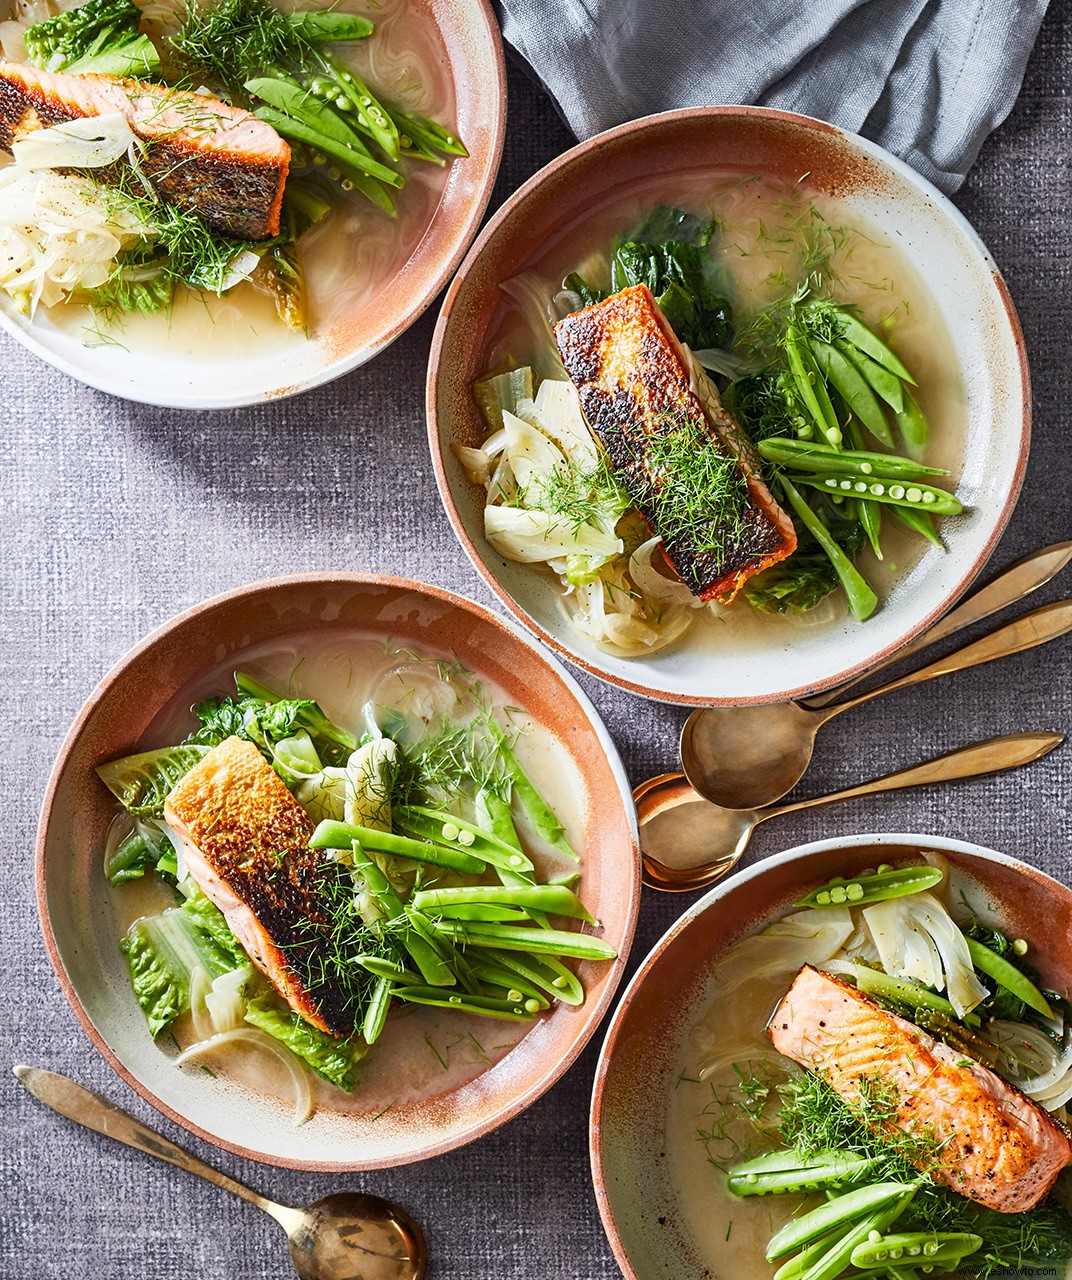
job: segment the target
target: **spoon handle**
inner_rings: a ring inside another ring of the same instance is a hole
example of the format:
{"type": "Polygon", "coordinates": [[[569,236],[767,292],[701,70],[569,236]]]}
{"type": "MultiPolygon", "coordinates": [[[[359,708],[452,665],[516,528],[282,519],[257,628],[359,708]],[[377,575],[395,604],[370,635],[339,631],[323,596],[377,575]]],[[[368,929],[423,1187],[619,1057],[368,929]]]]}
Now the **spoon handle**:
{"type": "Polygon", "coordinates": [[[759,811],[760,820],[813,808],[835,802],[903,789],[982,777],[1020,767],[1044,757],[1064,741],[1064,735],[1050,732],[1028,732],[999,736],[962,747],[913,766],[839,792],[787,804],[759,811]]]}
{"type": "Polygon", "coordinates": [[[276,1216],[278,1209],[286,1210],[196,1158],[106,1099],[65,1076],[47,1070],[20,1065],[14,1068],[14,1073],[30,1094],[53,1110],[84,1127],[176,1166],[238,1196],[276,1216]]]}
{"type": "Polygon", "coordinates": [[[820,713],[824,720],[882,695],[1030,649],[1064,635],[1072,630],[1072,599],[1065,599],[1033,610],[941,658],[875,688],[823,709],[820,713]]]}
{"type": "Polygon", "coordinates": [[[824,694],[801,700],[808,708],[818,709],[829,705],[860,681],[925,649],[1019,601],[1047,583],[1072,561],[1072,540],[1041,548],[1008,566],[989,582],[954,608],[916,640],[904,646],[888,658],[857,677],[824,694]]]}

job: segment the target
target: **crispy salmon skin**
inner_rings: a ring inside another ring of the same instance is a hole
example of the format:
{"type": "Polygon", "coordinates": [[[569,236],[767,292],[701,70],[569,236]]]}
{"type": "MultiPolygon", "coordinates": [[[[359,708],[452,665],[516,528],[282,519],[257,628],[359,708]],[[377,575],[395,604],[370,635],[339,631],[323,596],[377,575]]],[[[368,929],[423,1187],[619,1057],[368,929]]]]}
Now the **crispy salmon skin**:
{"type": "Polygon", "coordinates": [[[797,544],[794,526],[766,488],[741,428],[723,408],[716,389],[681,347],[647,287],[637,284],[564,318],[555,327],[556,340],[567,372],[577,388],[587,423],[606,449],[616,474],[654,532],[662,536],[665,555],[691,592],[701,599],[729,603],[751,576],[791,555],[797,544]],[[673,474],[665,474],[656,459],[657,442],[683,422],[700,431],[700,445],[734,461],[741,477],[741,499],[721,526],[702,533],[659,528],[661,503],[652,500],[652,495],[680,482],[673,474]]]}
{"type": "Polygon", "coordinates": [[[860,1104],[868,1082],[885,1086],[896,1099],[896,1125],[903,1129],[933,1134],[939,1148],[934,1164],[923,1169],[937,1182],[997,1211],[1013,1214],[1031,1209],[1044,1200],[1061,1170],[1072,1161],[1072,1146],[1068,1133],[1051,1115],[990,1070],[937,1041],[911,1023],[887,1011],[851,985],[806,965],[772,1016],[768,1030],[776,1050],[820,1075],[850,1104],[860,1104]]]}
{"type": "Polygon", "coordinates": [[[220,910],[247,953],[295,1012],[322,1029],[344,1037],[354,1030],[354,1015],[343,992],[324,980],[331,924],[325,897],[329,882],[344,873],[321,852],[307,847],[314,826],[302,807],[254,745],[232,736],[206,754],[179,782],[166,799],[164,817],[181,838],[188,873],[220,910]]]}
{"type": "MultiPolygon", "coordinates": [[[[76,76],[53,73],[18,64],[0,63],[0,147],[10,151],[13,143],[30,132],[75,119],[115,114],[123,115],[144,145],[138,168],[163,199],[195,212],[210,228],[241,239],[256,240],[278,235],[283,192],[289,169],[290,147],[272,128],[249,113],[211,97],[159,85],[95,75],[76,76]]],[[[110,167],[97,175],[115,181],[118,173],[110,167]]]]}

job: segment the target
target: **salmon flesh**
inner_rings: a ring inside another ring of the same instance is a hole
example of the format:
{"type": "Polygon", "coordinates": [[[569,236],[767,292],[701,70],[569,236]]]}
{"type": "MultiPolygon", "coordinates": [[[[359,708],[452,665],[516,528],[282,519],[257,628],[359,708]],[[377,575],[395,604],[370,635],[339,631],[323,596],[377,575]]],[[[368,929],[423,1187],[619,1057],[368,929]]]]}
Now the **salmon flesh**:
{"type": "MultiPolygon", "coordinates": [[[[256,240],[279,235],[281,204],[290,161],[290,148],[274,129],[251,114],[211,97],[159,85],[95,75],[77,76],[50,73],[29,66],[0,63],[0,147],[10,152],[13,143],[31,132],[80,118],[121,113],[143,144],[138,169],[163,200],[196,213],[211,229],[241,239],[256,240]]],[[[96,171],[103,180],[117,181],[119,165],[96,171]]]]}
{"type": "Polygon", "coordinates": [[[875,1084],[888,1089],[896,1117],[889,1123],[909,1132],[932,1134],[938,1146],[934,1161],[919,1166],[935,1181],[983,1205],[1008,1214],[1029,1210],[1045,1199],[1060,1171],[1072,1161],[1072,1144],[1068,1133],[1051,1115],[989,1069],[936,1040],[911,1023],[887,1011],[852,985],[805,965],[773,1015],[767,1030],[776,1050],[822,1076],[849,1105],[859,1106],[875,1084]]]}
{"type": "Polygon", "coordinates": [[[333,881],[341,884],[345,871],[321,852],[307,847],[314,823],[254,745],[232,736],[207,753],[178,783],[165,801],[164,818],[180,837],[188,873],[208,898],[220,909],[245,951],[295,1012],[323,1030],[343,1037],[353,1033],[355,1014],[343,992],[325,977],[330,971],[332,921],[326,902],[333,881]]]}
{"type": "Polygon", "coordinates": [[[667,559],[692,593],[701,599],[729,603],[751,576],[789,556],[798,546],[793,523],[777,504],[760,476],[758,462],[742,430],[721,404],[716,388],[677,340],[648,287],[637,284],[562,319],[554,330],[566,371],[576,386],[587,423],[606,449],[615,473],[655,534],[661,535],[667,559]],[[664,474],[656,453],[659,441],[684,423],[698,426],[705,447],[734,462],[743,482],[740,500],[720,525],[698,532],[658,527],[664,503],[652,496],[680,483],[673,474],[664,474]]]}

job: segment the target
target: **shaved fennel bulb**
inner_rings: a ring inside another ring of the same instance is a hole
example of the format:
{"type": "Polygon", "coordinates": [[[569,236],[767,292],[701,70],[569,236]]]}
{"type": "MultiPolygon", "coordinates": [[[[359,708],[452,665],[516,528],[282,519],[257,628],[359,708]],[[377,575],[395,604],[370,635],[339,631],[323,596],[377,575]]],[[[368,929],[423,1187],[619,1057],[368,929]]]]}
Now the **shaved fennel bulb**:
{"type": "Polygon", "coordinates": [[[531,369],[521,369],[480,380],[473,391],[491,430],[480,448],[454,445],[454,451],[471,481],[484,484],[487,495],[484,517],[486,539],[503,558],[522,563],[544,565],[557,576],[564,593],[558,599],[575,634],[605,652],[628,657],[655,652],[681,635],[689,626],[694,608],[702,606],[681,582],[658,572],[650,557],[659,540],[646,538],[646,529],[606,461],[604,453],[585,422],[575,386],[561,379],[544,379],[535,390],[531,369]]]}
{"type": "Polygon", "coordinates": [[[916,893],[864,908],[863,914],[875,944],[883,969],[891,976],[916,980],[938,991],[945,991],[958,1017],[963,1017],[988,997],[988,992],[976,975],[965,937],[940,902],[931,893],[916,893]]]}
{"type": "Polygon", "coordinates": [[[98,168],[114,163],[127,153],[137,138],[125,116],[117,112],[104,115],[72,119],[50,127],[33,131],[14,141],[12,145],[12,154],[17,164],[27,170],[67,168],[98,168]]]}
{"type": "Polygon", "coordinates": [[[223,1048],[239,1043],[244,1043],[261,1049],[275,1058],[286,1068],[294,1088],[295,1110],[293,1120],[294,1127],[298,1127],[308,1120],[313,1110],[313,1100],[309,1073],[299,1060],[281,1044],[264,1032],[254,1027],[243,1026],[214,1035],[187,1048],[176,1057],[175,1065],[180,1066],[223,1048]]]}
{"type": "Polygon", "coordinates": [[[71,294],[100,288],[109,279],[121,254],[134,246],[152,239],[156,232],[133,212],[103,200],[98,186],[88,178],[45,170],[31,171],[14,164],[0,171],[0,287],[11,297],[19,309],[32,317],[39,305],[49,307],[67,299],[71,294]]]}

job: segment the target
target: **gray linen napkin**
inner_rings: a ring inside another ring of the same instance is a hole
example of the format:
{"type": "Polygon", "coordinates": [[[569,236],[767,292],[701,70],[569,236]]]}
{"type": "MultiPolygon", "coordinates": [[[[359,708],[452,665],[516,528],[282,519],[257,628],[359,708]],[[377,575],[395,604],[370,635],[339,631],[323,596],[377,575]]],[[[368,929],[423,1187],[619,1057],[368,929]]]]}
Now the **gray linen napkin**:
{"type": "Polygon", "coordinates": [[[502,0],[504,38],[530,63],[578,137],[584,138],[624,121],[667,109],[719,103],[766,105],[822,118],[871,138],[905,160],[947,194],[958,189],[987,135],[1006,118],[1014,103],[1048,0],[502,0]]]}

